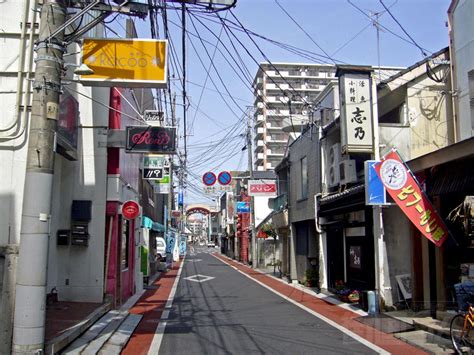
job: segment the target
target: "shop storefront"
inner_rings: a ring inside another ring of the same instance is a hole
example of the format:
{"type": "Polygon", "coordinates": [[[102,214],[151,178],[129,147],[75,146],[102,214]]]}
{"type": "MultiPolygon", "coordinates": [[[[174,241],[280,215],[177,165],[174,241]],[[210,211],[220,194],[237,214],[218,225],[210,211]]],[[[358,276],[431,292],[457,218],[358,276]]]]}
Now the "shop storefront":
{"type": "Polygon", "coordinates": [[[365,191],[364,186],[360,185],[347,190],[321,199],[319,214],[323,235],[323,244],[325,259],[327,288],[332,291],[342,282],[349,287],[362,291],[367,290],[373,290],[375,286],[375,270],[374,243],[372,223],[372,207],[365,207],[365,191]]]}
{"type": "Polygon", "coordinates": [[[431,243],[424,242],[422,235],[415,239],[415,247],[424,257],[424,262],[414,265],[414,279],[420,281],[413,284],[413,302],[419,309],[422,304],[426,309],[431,304],[436,304],[438,310],[456,308],[456,302],[454,290],[455,284],[468,279],[474,280],[474,210],[474,139],[471,138],[408,162],[410,168],[423,183],[426,193],[442,218],[449,230],[449,235],[441,248],[437,248],[431,243]]]}

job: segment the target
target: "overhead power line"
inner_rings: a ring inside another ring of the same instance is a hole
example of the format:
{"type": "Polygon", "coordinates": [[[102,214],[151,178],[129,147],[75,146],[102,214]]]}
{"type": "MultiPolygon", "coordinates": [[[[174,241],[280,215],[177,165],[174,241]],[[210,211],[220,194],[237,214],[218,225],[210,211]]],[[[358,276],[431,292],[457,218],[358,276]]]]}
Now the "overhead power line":
{"type": "Polygon", "coordinates": [[[426,52],[413,38],[405,29],[401,24],[395,17],[391,12],[387,6],[386,6],[382,0],[379,0],[380,4],[381,3],[385,10],[398,25],[402,30],[410,39],[415,46],[419,48],[423,56],[427,56],[426,52]]]}
{"type": "Polygon", "coordinates": [[[280,8],[296,25],[311,41],[313,43],[331,60],[335,65],[336,63],[336,61],[319,45],[304,29],[288,12],[278,1],[279,0],[275,0],[275,2],[280,8]]]}

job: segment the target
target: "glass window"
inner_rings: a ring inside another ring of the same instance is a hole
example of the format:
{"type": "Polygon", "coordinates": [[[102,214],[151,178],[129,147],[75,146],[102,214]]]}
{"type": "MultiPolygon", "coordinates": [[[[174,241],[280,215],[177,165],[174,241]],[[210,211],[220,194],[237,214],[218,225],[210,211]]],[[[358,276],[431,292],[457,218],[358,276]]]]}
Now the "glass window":
{"type": "Polygon", "coordinates": [[[301,168],[301,180],[300,178],[301,184],[301,191],[300,198],[302,199],[307,198],[308,190],[308,180],[307,161],[307,157],[303,157],[300,162],[301,168]]]}

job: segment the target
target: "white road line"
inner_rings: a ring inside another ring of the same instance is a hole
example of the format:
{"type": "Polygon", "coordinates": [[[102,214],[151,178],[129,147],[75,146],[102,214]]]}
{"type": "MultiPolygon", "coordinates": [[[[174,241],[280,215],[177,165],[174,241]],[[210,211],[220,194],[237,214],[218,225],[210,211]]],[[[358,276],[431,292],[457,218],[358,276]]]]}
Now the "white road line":
{"type": "Polygon", "coordinates": [[[148,355],[154,355],[158,354],[162,341],[170,311],[172,306],[174,297],[177,289],[177,287],[184,264],[185,258],[181,262],[181,264],[174,282],[169,296],[162,314],[160,318],[160,322],[157,326],[152,342],[148,351],[148,355]]]}
{"type": "Polygon", "coordinates": [[[380,354],[387,355],[391,353],[370,342],[364,338],[351,331],[328,318],[321,314],[316,312],[284,295],[261,282],[248,275],[236,267],[214,255],[213,256],[217,259],[221,261],[237,271],[243,275],[264,287],[281,297],[320,319],[361,343],[371,349],[380,354]]]}

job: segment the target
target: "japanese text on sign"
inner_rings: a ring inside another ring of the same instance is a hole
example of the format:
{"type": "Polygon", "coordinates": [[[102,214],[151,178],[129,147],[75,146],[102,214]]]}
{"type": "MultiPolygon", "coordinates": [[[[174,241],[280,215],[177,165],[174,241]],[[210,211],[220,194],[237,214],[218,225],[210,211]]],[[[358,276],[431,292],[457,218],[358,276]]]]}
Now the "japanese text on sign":
{"type": "Polygon", "coordinates": [[[442,219],[437,213],[425,194],[422,192],[420,187],[405,165],[396,151],[392,151],[383,157],[383,161],[375,166],[376,171],[389,193],[404,213],[423,235],[439,247],[443,244],[448,235],[448,231],[442,219]]]}
{"type": "Polygon", "coordinates": [[[358,152],[363,151],[372,151],[372,113],[370,95],[371,88],[369,74],[345,74],[343,77],[343,90],[341,90],[343,109],[342,115],[343,119],[343,127],[342,138],[343,144],[348,152],[354,151],[358,152]]]}

